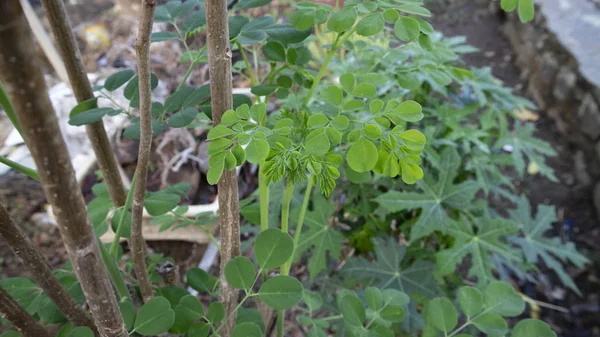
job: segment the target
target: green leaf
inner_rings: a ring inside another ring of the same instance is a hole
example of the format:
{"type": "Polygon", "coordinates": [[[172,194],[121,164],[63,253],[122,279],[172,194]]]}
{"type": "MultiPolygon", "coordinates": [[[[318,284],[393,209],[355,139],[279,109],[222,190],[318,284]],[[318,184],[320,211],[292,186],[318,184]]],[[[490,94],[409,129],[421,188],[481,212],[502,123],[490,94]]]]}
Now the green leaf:
{"type": "Polygon", "coordinates": [[[313,202],[316,207],[311,211],[307,212],[305,219],[305,225],[308,229],[301,234],[296,253],[296,260],[305,252],[314,247],[310,254],[308,262],[308,268],[310,279],[313,280],[321,271],[325,270],[327,263],[327,258],[328,252],[331,259],[339,260],[341,251],[343,245],[344,237],[342,233],[329,225],[329,221],[335,212],[335,205],[327,200],[323,195],[318,194],[313,197],[313,202]]]}
{"type": "Polygon", "coordinates": [[[249,162],[255,164],[259,164],[266,159],[269,153],[270,149],[268,142],[264,140],[260,139],[253,139],[248,145],[245,150],[248,163],[249,162]]]}
{"type": "Polygon", "coordinates": [[[148,336],[160,334],[170,329],[174,322],[175,318],[175,313],[171,308],[169,301],[163,297],[155,297],[155,298],[148,300],[140,309],[135,320],[134,327],[134,331],[144,336],[148,336]]]}
{"type": "Polygon", "coordinates": [[[458,292],[458,300],[460,307],[464,314],[468,317],[472,317],[479,313],[483,310],[483,295],[480,290],[474,287],[461,287],[458,292]]]}
{"type": "Polygon", "coordinates": [[[225,311],[225,306],[220,302],[214,302],[210,304],[206,317],[206,319],[210,322],[214,324],[221,322],[225,317],[226,312],[225,311]]]}
{"type": "Polygon", "coordinates": [[[436,298],[428,302],[425,312],[425,319],[427,323],[446,333],[451,332],[456,326],[458,322],[458,314],[455,307],[449,299],[445,298],[436,298]]]}
{"type": "Polygon", "coordinates": [[[224,156],[222,159],[215,162],[211,164],[207,173],[207,182],[211,185],[216,185],[220,179],[222,175],[225,165],[224,156]]]}
{"type": "Polygon", "coordinates": [[[365,291],[365,300],[369,308],[373,310],[374,311],[379,311],[383,306],[384,302],[383,293],[377,288],[372,287],[368,287],[365,291]]]}
{"type": "Polygon", "coordinates": [[[519,0],[501,0],[501,7],[504,11],[509,12],[511,12],[518,8],[517,7],[519,0]]]}
{"type": "MultiPolygon", "coordinates": [[[[0,333],[0,337],[22,337],[21,333],[13,330],[9,330],[11,331],[7,331],[1,334],[0,333]]],[[[56,336],[59,337],[63,337],[61,336],[56,336]]]]}
{"type": "Polygon", "coordinates": [[[198,114],[200,112],[195,108],[189,107],[179,111],[167,119],[167,124],[174,128],[179,128],[184,127],[192,123],[198,114]]]}
{"type": "Polygon", "coordinates": [[[556,337],[556,333],[553,332],[549,325],[544,322],[538,320],[532,319],[525,319],[517,323],[513,329],[510,337],[556,337]]]}
{"type": "MultiPolygon", "coordinates": [[[[287,276],[280,275],[269,279],[262,285],[258,293],[261,300],[270,307],[277,310],[281,310],[293,307],[302,300],[302,294],[303,288],[301,283],[297,279],[287,276]]],[[[255,247],[259,247],[258,242],[255,247]]]]}
{"type": "Polygon", "coordinates": [[[147,195],[144,202],[144,205],[149,214],[153,216],[158,216],[166,213],[174,209],[178,205],[182,198],[178,194],[169,193],[165,191],[160,191],[158,192],[152,192],[147,195]]]}
{"type": "Polygon", "coordinates": [[[256,85],[251,88],[251,91],[254,95],[259,96],[266,96],[270,94],[276,90],[277,89],[277,85],[267,84],[263,84],[265,85],[256,85]]]}
{"type": "Polygon", "coordinates": [[[505,317],[515,317],[521,314],[525,308],[525,303],[523,299],[512,286],[507,283],[498,281],[492,281],[487,287],[484,292],[484,298],[486,310],[493,313],[496,313],[505,317]]]}
{"type": "Polygon", "coordinates": [[[241,0],[235,7],[236,10],[240,10],[253,8],[260,7],[264,6],[272,2],[272,0],[241,0]]]}
{"type": "Polygon", "coordinates": [[[221,124],[219,124],[211,129],[208,134],[207,136],[207,140],[213,140],[233,135],[236,133],[232,130],[226,127],[221,124]]]}
{"type": "Polygon", "coordinates": [[[176,334],[182,334],[188,331],[192,324],[198,319],[204,316],[204,311],[203,306],[199,299],[191,295],[188,295],[181,298],[178,305],[175,309],[175,320],[172,326],[169,331],[176,334]]]}
{"type": "Polygon", "coordinates": [[[206,23],[206,15],[205,11],[196,11],[194,12],[188,16],[186,18],[181,25],[181,28],[185,33],[189,33],[205,25],[206,23]]]}
{"type": "Polygon", "coordinates": [[[285,62],[286,60],[286,56],[285,47],[280,43],[276,41],[269,41],[264,45],[262,50],[265,56],[266,57],[270,60],[280,62],[285,62]]]}
{"type": "Polygon", "coordinates": [[[166,31],[163,31],[159,32],[153,32],[151,35],[151,42],[160,42],[177,39],[179,38],[179,35],[175,32],[166,31]]]}
{"type": "Polygon", "coordinates": [[[356,326],[362,326],[366,318],[366,314],[365,309],[362,302],[356,295],[352,294],[348,294],[342,298],[340,309],[344,318],[344,321],[348,324],[356,326]]]}
{"type": "Polygon", "coordinates": [[[437,282],[431,275],[435,269],[435,265],[429,262],[418,260],[414,262],[405,270],[402,266],[402,261],[406,254],[406,247],[398,243],[392,238],[379,238],[373,240],[373,245],[377,259],[375,263],[367,259],[354,257],[349,259],[342,270],[342,275],[356,277],[362,280],[369,281],[366,285],[371,285],[377,287],[394,289],[409,294],[419,293],[428,297],[433,297],[440,294],[437,282]]]}
{"type": "Polygon", "coordinates": [[[371,140],[377,140],[381,138],[382,134],[382,132],[378,125],[373,124],[369,124],[364,127],[363,131],[366,137],[370,139],[371,140]]]}
{"type": "Polygon", "coordinates": [[[257,324],[250,322],[243,322],[243,323],[236,325],[232,332],[231,337],[262,337],[263,333],[261,329],[257,324]]]}
{"type": "Polygon", "coordinates": [[[88,327],[76,327],[66,336],[69,337],[94,337],[94,334],[92,330],[88,327]]]}
{"type": "Polygon", "coordinates": [[[78,113],[69,119],[69,124],[75,126],[79,126],[83,125],[90,124],[100,121],[105,115],[109,114],[114,115],[112,114],[117,114],[121,112],[121,110],[117,110],[110,108],[96,108],[88,110],[78,113]]]}
{"type": "Polygon", "coordinates": [[[343,93],[341,89],[336,86],[328,86],[328,87],[321,91],[321,96],[325,102],[334,105],[338,106],[342,104],[343,98],[343,93]]]}
{"type": "Polygon", "coordinates": [[[415,240],[437,230],[446,232],[450,223],[450,219],[447,214],[446,208],[462,209],[470,205],[479,187],[474,181],[466,181],[458,184],[454,184],[461,161],[455,149],[446,147],[442,152],[437,182],[431,175],[426,175],[425,180],[417,184],[424,193],[390,191],[381,195],[375,199],[382,207],[389,211],[394,212],[411,209],[421,209],[421,214],[413,225],[411,231],[411,240],[415,240]]]}
{"type": "Polygon", "coordinates": [[[395,22],[394,27],[394,32],[397,37],[401,40],[406,41],[413,41],[419,38],[420,32],[420,27],[419,23],[416,19],[406,16],[402,16],[395,22]]]}
{"type": "Polygon", "coordinates": [[[325,133],[323,129],[318,129],[311,132],[307,138],[307,140],[304,145],[304,147],[309,154],[316,155],[323,155],[328,152],[331,145],[329,139],[325,133]]]}
{"type": "Polygon", "coordinates": [[[111,92],[117,89],[123,85],[132,78],[136,73],[132,70],[125,70],[119,71],[109,76],[105,81],[103,87],[110,92],[111,92]]]}
{"type": "Polygon", "coordinates": [[[303,9],[299,9],[291,15],[290,19],[290,23],[297,29],[302,31],[309,29],[314,25],[315,21],[315,17],[316,13],[314,8],[304,8],[303,9]]]}
{"type": "Polygon", "coordinates": [[[264,30],[271,38],[280,42],[285,45],[290,44],[294,44],[302,42],[310,36],[312,32],[312,29],[303,30],[299,30],[291,24],[275,24],[268,27],[264,30]]]}
{"type": "Polygon", "coordinates": [[[229,16],[228,18],[229,32],[229,38],[232,39],[236,38],[241,32],[245,25],[249,23],[249,18],[240,15],[238,16],[229,16]]]}
{"type": "Polygon", "coordinates": [[[504,336],[508,329],[506,321],[500,315],[493,313],[485,313],[480,315],[473,319],[473,324],[482,332],[490,336],[504,336]]]}
{"type": "Polygon", "coordinates": [[[127,331],[130,331],[133,327],[136,315],[136,310],[134,304],[129,300],[125,300],[119,303],[119,308],[127,331]]]}
{"type": "Polygon", "coordinates": [[[548,268],[556,272],[562,282],[568,287],[577,293],[581,294],[574,281],[564,267],[565,263],[570,262],[579,268],[583,268],[590,261],[583,255],[578,253],[573,242],[569,242],[563,243],[559,237],[546,238],[544,234],[553,230],[552,224],[558,221],[555,207],[546,205],[538,205],[535,217],[531,216],[531,208],[530,203],[527,197],[522,196],[517,204],[517,209],[509,211],[510,218],[518,225],[524,235],[512,237],[511,241],[520,247],[529,263],[536,264],[540,260],[544,262],[548,268]]]}
{"type": "Polygon", "coordinates": [[[215,285],[215,278],[211,276],[205,271],[199,268],[192,268],[187,271],[186,276],[186,281],[189,286],[195,290],[202,293],[210,293],[215,285]]]}
{"type": "Polygon", "coordinates": [[[294,245],[293,241],[289,234],[285,233],[279,229],[275,228],[271,228],[260,233],[255,242],[255,253],[256,259],[260,267],[265,270],[277,268],[287,262],[293,253],[294,245]]]}
{"type": "Polygon", "coordinates": [[[341,115],[337,115],[339,116],[334,117],[331,122],[331,126],[337,130],[342,131],[348,128],[349,124],[349,119],[345,116],[341,115]]]}
{"type": "Polygon", "coordinates": [[[465,257],[469,254],[471,255],[471,265],[469,269],[469,277],[476,277],[478,284],[485,285],[495,279],[493,272],[496,265],[492,260],[492,254],[499,255],[508,261],[516,263],[521,260],[513,248],[508,245],[502,240],[503,236],[514,233],[516,229],[511,223],[503,219],[475,218],[472,223],[463,217],[458,220],[450,220],[450,224],[447,229],[448,234],[455,239],[452,248],[441,251],[436,254],[436,259],[439,269],[439,274],[444,275],[454,273],[456,266],[462,262],[465,257]]]}
{"type": "Polygon", "coordinates": [[[399,16],[399,14],[397,10],[392,8],[388,8],[383,12],[383,16],[386,22],[389,23],[395,23],[399,16]]]}
{"type": "Polygon", "coordinates": [[[342,33],[347,30],[351,28],[354,24],[357,18],[357,14],[354,7],[345,7],[340,10],[332,14],[327,23],[327,28],[337,33],[342,33]]]}
{"type": "Polygon", "coordinates": [[[354,171],[359,172],[365,172],[371,170],[377,164],[378,154],[376,146],[371,142],[361,136],[356,143],[351,146],[347,154],[347,161],[349,165],[354,171]]]}
{"type": "Polygon", "coordinates": [[[340,76],[340,83],[344,89],[348,92],[351,92],[355,85],[356,81],[354,74],[350,73],[347,73],[340,76]]]}
{"type": "Polygon", "coordinates": [[[534,16],[534,0],[519,0],[518,8],[518,12],[519,18],[523,23],[528,22],[533,20],[534,16]]]}
{"type": "Polygon", "coordinates": [[[356,27],[356,34],[363,36],[372,36],[377,34],[381,32],[384,28],[385,22],[381,13],[375,13],[367,16],[362,19],[358,23],[356,27]]]}
{"type": "Polygon", "coordinates": [[[317,310],[321,308],[323,304],[323,300],[319,293],[304,289],[302,295],[303,301],[307,306],[310,310],[314,311],[317,310]]]}
{"type": "Polygon", "coordinates": [[[396,7],[401,11],[410,14],[419,15],[423,16],[430,17],[431,15],[430,11],[420,5],[406,4],[407,5],[403,5],[396,7]]]}
{"type": "Polygon", "coordinates": [[[329,118],[326,116],[322,114],[315,114],[311,116],[310,116],[307,122],[307,126],[310,128],[321,128],[325,126],[329,123],[329,118]]]}
{"type": "Polygon", "coordinates": [[[228,283],[235,288],[239,289],[243,289],[247,290],[251,288],[254,282],[256,275],[255,267],[252,262],[245,257],[239,256],[227,262],[224,272],[225,277],[228,283]]]}
{"type": "Polygon", "coordinates": [[[265,39],[267,35],[265,31],[267,27],[271,26],[276,21],[271,17],[265,16],[258,18],[254,19],[249,22],[242,27],[238,37],[237,36],[237,41],[243,44],[253,44],[258,43],[265,39]]]}
{"type": "Polygon", "coordinates": [[[376,87],[371,84],[364,83],[360,84],[352,91],[352,95],[363,98],[371,98],[376,96],[377,94],[376,87]]]}
{"type": "Polygon", "coordinates": [[[187,337],[208,337],[210,332],[210,327],[207,323],[203,322],[199,322],[191,325],[187,333],[187,337]]]}
{"type": "MultiPolygon", "coordinates": [[[[97,108],[97,103],[98,97],[94,97],[94,98],[89,99],[79,103],[70,111],[69,117],[72,118],[82,112],[90,110],[97,108]]],[[[10,120],[12,121],[14,125],[14,121],[10,120]]],[[[10,103],[9,101],[7,104],[10,103]]]]}

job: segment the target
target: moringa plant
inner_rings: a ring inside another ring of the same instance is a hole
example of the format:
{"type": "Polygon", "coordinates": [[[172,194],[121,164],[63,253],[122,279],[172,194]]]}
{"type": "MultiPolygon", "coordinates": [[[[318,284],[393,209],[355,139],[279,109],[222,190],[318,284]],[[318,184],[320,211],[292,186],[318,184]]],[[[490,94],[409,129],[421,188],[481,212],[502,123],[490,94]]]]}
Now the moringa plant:
{"type": "MultiPolygon", "coordinates": [[[[528,298],[497,278],[509,269],[518,277],[534,280],[530,272],[539,257],[558,271],[566,285],[577,291],[561,264],[569,260],[579,266],[587,262],[570,244],[542,237],[554,215],[553,209],[539,206],[537,216],[532,218],[528,203],[512,194],[510,180],[502,175],[502,166],[515,166],[520,174],[525,171],[525,158],[544,175],[554,178],[543,157],[554,153],[548,145],[532,137],[532,127],[512,118],[528,104],[495,81],[485,70],[469,70],[456,65],[460,53],[471,50],[459,41],[440,38],[426,20],[430,13],[419,0],[346,1],[343,7],[310,2],[297,2],[287,24],[269,15],[251,19],[244,11],[270,4],[268,0],[171,1],[158,7],[152,0],[143,0],[137,45],[138,69],[119,71],[94,88],[96,97],[83,97],[70,114],[70,125],[99,125],[103,118],[123,114],[132,117],[122,136],[140,139],[140,157],[130,190],[115,193],[115,180],[106,179],[92,188],[96,198],[84,207],[53,112],[37,67],[17,0],[0,4],[0,30],[0,74],[16,107],[16,127],[23,130],[69,252],[71,264],[53,273],[60,285],[78,304],[76,312],[85,318],[84,303],[90,308],[94,324],[83,324],[63,309],[47,288],[23,277],[0,280],[1,296],[20,315],[5,314],[17,331],[6,332],[6,336],[42,336],[46,324],[61,324],[57,337],[174,335],[192,337],[258,337],[271,334],[271,311],[277,311],[276,335],[286,336],[285,315],[289,309],[306,336],[476,336],[549,337],[557,335],[541,320],[523,319],[510,329],[506,319],[523,315],[528,298]],[[218,278],[197,267],[186,271],[183,282],[162,272],[160,256],[147,257],[141,231],[141,213],[143,206],[162,230],[190,225],[205,226],[214,217],[201,213],[194,219],[184,218],[186,206],[178,206],[189,187],[181,183],[156,192],[146,191],[145,184],[152,137],[170,128],[189,128],[211,121],[213,125],[207,135],[209,160],[208,183],[218,184],[221,262],[218,278]],[[152,101],[151,91],[159,84],[149,64],[149,42],[179,41],[186,50],[180,61],[190,65],[178,88],[163,102],[152,101]],[[239,200],[235,168],[247,164],[258,165],[258,192],[242,204],[241,213],[248,222],[258,225],[250,257],[240,255],[239,200]],[[482,196],[510,198],[520,204],[507,220],[498,215],[482,196]],[[120,237],[131,238],[133,269],[118,270],[120,237]],[[197,88],[186,86],[193,70],[200,62],[209,64],[210,82],[197,88]],[[232,94],[232,75],[249,80],[253,97],[232,94]],[[308,278],[294,276],[292,265],[308,254],[308,278]],[[206,46],[193,50],[188,40],[206,31],[206,46]],[[110,225],[115,233],[115,241],[107,246],[97,242],[110,225]],[[130,106],[118,106],[111,97],[121,87],[130,106]],[[167,30],[151,33],[153,22],[165,23],[167,30]],[[346,235],[357,256],[343,252],[346,235]],[[115,103],[112,108],[97,108],[98,99],[115,103]],[[512,156],[500,152],[507,143],[512,145],[512,156]],[[466,275],[459,267],[470,254],[466,275]],[[203,294],[204,302],[189,292],[188,287],[203,294]],[[22,85],[25,79],[36,79],[34,87],[22,85]],[[35,109],[27,103],[36,96],[35,109]],[[234,53],[242,58],[232,65],[234,53]],[[228,7],[239,15],[227,15],[228,7]]],[[[501,1],[503,10],[518,10],[524,22],[533,17],[533,1],[501,1]]],[[[51,21],[58,41],[72,38],[66,19],[51,21]]],[[[44,6],[57,17],[66,18],[61,2],[47,0],[44,6]]],[[[14,226],[8,217],[1,216],[2,226],[14,226]]],[[[115,167],[101,166],[104,178],[115,167]]]]}

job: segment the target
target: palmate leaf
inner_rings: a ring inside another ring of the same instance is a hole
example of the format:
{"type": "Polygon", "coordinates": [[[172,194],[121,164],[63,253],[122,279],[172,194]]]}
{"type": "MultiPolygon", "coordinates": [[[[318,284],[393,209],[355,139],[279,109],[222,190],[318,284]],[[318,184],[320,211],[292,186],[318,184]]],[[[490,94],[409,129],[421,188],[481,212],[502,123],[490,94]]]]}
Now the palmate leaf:
{"type": "Polygon", "coordinates": [[[469,220],[462,218],[458,220],[452,220],[447,233],[455,239],[451,248],[440,252],[436,254],[436,259],[440,275],[446,275],[452,273],[456,270],[456,266],[463,261],[467,255],[471,255],[471,264],[468,274],[469,277],[476,277],[478,284],[485,285],[496,278],[491,274],[495,266],[491,255],[496,254],[502,256],[505,260],[516,263],[520,261],[520,257],[507,243],[502,240],[503,236],[515,233],[517,229],[512,223],[503,219],[475,218],[473,223],[469,220]]]}
{"type": "Polygon", "coordinates": [[[320,272],[326,268],[326,263],[327,253],[328,251],[332,259],[339,259],[344,237],[341,232],[330,226],[329,221],[335,210],[335,205],[329,201],[319,193],[314,199],[314,211],[308,212],[305,218],[305,224],[308,228],[307,232],[302,233],[296,252],[297,256],[314,247],[311,255],[309,259],[308,268],[311,280],[315,278],[320,272]]]}
{"type": "Polygon", "coordinates": [[[528,262],[537,263],[539,258],[545,263],[547,267],[555,271],[563,283],[572,290],[581,295],[573,280],[565,270],[563,264],[569,262],[581,268],[590,261],[587,258],[576,251],[575,246],[572,242],[562,243],[559,237],[549,238],[544,237],[545,232],[552,229],[552,223],[557,221],[555,206],[542,205],[538,205],[535,217],[531,216],[531,208],[529,200],[524,196],[522,196],[517,208],[508,212],[511,218],[521,229],[524,235],[523,237],[519,236],[512,237],[511,241],[518,245],[522,250],[528,262]]]}
{"type": "MultiPolygon", "coordinates": [[[[407,268],[403,268],[401,264],[406,254],[406,246],[397,242],[392,238],[373,238],[373,243],[377,260],[373,262],[364,258],[350,258],[341,273],[347,277],[354,277],[363,281],[364,286],[372,285],[381,289],[395,289],[410,295],[418,293],[429,298],[438,297],[441,293],[436,280],[433,276],[436,268],[435,264],[429,262],[418,260],[413,263],[407,268]]],[[[422,327],[422,320],[416,309],[416,303],[410,302],[403,324],[405,329],[412,331],[422,327]]]]}
{"type": "Polygon", "coordinates": [[[545,156],[555,156],[557,152],[546,142],[534,137],[533,133],[535,130],[534,124],[525,124],[515,123],[515,129],[511,134],[506,134],[497,141],[496,146],[501,147],[508,145],[512,146],[512,155],[514,163],[518,173],[522,176],[525,170],[525,157],[539,168],[540,173],[554,182],[558,181],[554,174],[554,170],[545,163],[545,156]]]}
{"type": "Polygon", "coordinates": [[[423,193],[391,191],[381,195],[375,199],[384,209],[394,212],[413,209],[421,209],[421,214],[413,225],[410,236],[411,242],[437,230],[446,232],[450,220],[445,209],[460,209],[468,206],[474,198],[475,194],[480,187],[475,181],[467,181],[457,184],[453,184],[462,160],[455,149],[447,147],[442,152],[439,167],[439,172],[437,182],[429,174],[425,175],[425,179],[417,183],[423,193]]]}

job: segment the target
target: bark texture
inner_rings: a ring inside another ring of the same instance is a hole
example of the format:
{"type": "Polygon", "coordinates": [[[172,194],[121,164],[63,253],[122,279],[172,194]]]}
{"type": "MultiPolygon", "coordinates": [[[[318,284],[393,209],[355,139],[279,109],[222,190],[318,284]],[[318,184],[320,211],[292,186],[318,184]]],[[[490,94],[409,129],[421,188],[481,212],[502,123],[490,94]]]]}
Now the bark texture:
{"type": "Polygon", "coordinates": [[[114,293],[105,267],[94,231],[89,221],[85,203],[71,163],[70,158],[48,95],[43,75],[36,57],[33,40],[18,0],[1,0],[0,5],[0,78],[6,86],[33,158],[38,169],[47,200],[51,204],[73,268],[82,288],[101,337],[123,337],[127,336],[114,293]]]}
{"type": "MultiPolygon", "coordinates": [[[[71,86],[78,102],[82,102],[94,97],[91,85],[87,77],[87,73],[85,69],[79,49],[76,42],[64,4],[62,0],[43,0],[43,5],[46,11],[55,40],[66,68],[71,86]]],[[[102,121],[99,121],[92,124],[86,125],[86,130],[103,175],[103,179],[107,187],[111,198],[114,204],[119,207],[125,204],[126,194],[118,168],[116,159],[112,149],[102,121]]]]}
{"type": "MultiPolygon", "coordinates": [[[[211,101],[214,125],[218,125],[224,112],[232,108],[232,81],[231,64],[232,54],[229,42],[227,0],[207,0],[206,5],[207,31],[207,41],[209,61],[209,68],[211,91],[211,101]]],[[[231,314],[237,305],[238,297],[238,291],[227,283],[223,273],[226,263],[240,253],[239,206],[238,185],[235,170],[229,171],[225,170],[218,184],[219,221],[221,244],[221,256],[220,265],[221,269],[220,286],[221,302],[225,305],[227,314],[231,314]]],[[[229,320],[223,330],[223,336],[229,336],[235,324],[235,318],[229,320]]]]}
{"type": "Polygon", "coordinates": [[[142,0],[141,16],[136,46],[136,51],[138,59],[139,92],[140,100],[140,139],[138,161],[135,174],[137,178],[133,193],[132,212],[131,245],[134,267],[139,284],[143,300],[147,301],[153,297],[153,291],[150,283],[145,260],[145,244],[142,232],[143,213],[147,174],[152,142],[151,107],[151,75],[149,49],[152,29],[155,5],[155,0],[142,0]]]}
{"type": "Polygon", "coordinates": [[[30,240],[11,219],[5,207],[0,203],[0,237],[6,241],[16,255],[23,260],[24,263],[32,273],[37,283],[53,301],[58,307],[67,319],[78,326],[86,326],[96,331],[96,327],[92,319],[65,289],[53,274],[50,267],[44,258],[38,251],[30,240]]]}
{"type": "Polygon", "coordinates": [[[36,320],[19,305],[4,289],[0,288],[0,314],[13,324],[16,329],[23,334],[24,337],[50,337],[49,333],[44,328],[38,324],[36,320]]]}

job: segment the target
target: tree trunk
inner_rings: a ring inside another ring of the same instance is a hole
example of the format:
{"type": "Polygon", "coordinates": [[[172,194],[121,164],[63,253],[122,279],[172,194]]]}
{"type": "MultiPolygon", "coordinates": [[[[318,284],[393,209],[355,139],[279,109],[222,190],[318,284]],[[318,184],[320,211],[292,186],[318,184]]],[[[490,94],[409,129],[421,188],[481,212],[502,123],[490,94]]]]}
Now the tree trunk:
{"type": "Polygon", "coordinates": [[[16,329],[22,333],[24,337],[49,337],[48,332],[43,327],[39,325],[37,321],[10,296],[4,289],[0,288],[0,314],[13,324],[16,329]]]}
{"type": "MultiPolygon", "coordinates": [[[[209,68],[211,91],[211,101],[214,125],[219,124],[223,113],[232,108],[232,83],[231,62],[232,54],[229,42],[227,0],[206,0],[207,40],[209,62],[209,68]]],[[[237,305],[238,290],[229,285],[224,276],[224,268],[229,260],[240,254],[239,205],[237,178],[235,170],[229,171],[225,170],[218,184],[219,214],[220,236],[221,240],[220,283],[221,302],[225,305],[227,314],[231,314],[237,305]]],[[[235,318],[229,320],[223,330],[223,336],[229,336],[235,324],[235,318]]]]}
{"type": "Polygon", "coordinates": [[[23,260],[25,264],[32,273],[37,283],[54,302],[68,320],[79,326],[86,326],[96,331],[96,326],[91,318],[64,288],[53,274],[51,269],[44,258],[38,251],[30,240],[17,226],[12,220],[4,206],[0,203],[0,237],[6,241],[16,255],[23,260]]]}
{"type": "MultiPolygon", "coordinates": [[[[77,43],[70,24],[64,4],[62,0],[43,0],[43,5],[46,11],[55,40],[66,68],[71,86],[78,102],[82,102],[90,99],[94,97],[91,85],[87,77],[87,75],[77,43]]],[[[126,197],[125,191],[118,168],[116,159],[108,138],[102,120],[86,126],[86,130],[95,154],[110,196],[114,204],[119,207],[124,205],[126,197]]]]}
{"type": "Polygon", "coordinates": [[[35,44],[18,0],[1,0],[0,5],[0,76],[15,106],[15,110],[40,176],[46,197],[52,207],[73,268],[82,288],[101,337],[123,337],[127,336],[114,293],[105,267],[94,231],[89,221],[85,203],[71,163],[70,158],[48,95],[46,85],[33,48],[35,44]]]}
{"type": "Polygon", "coordinates": [[[153,297],[153,292],[147,272],[145,258],[145,244],[142,233],[143,213],[147,174],[152,144],[151,103],[151,75],[149,49],[153,22],[154,10],[156,4],[154,0],[142,0],[142,5],[139,29],[136,45],[136,51],[138,59],[139,92],[140,100],[140,139],[138,161],[135,174],[136,180],[133,197],[131,235],[131,245],[134,267],[139,284],[143,300],[147,301],[153,297]]]}

